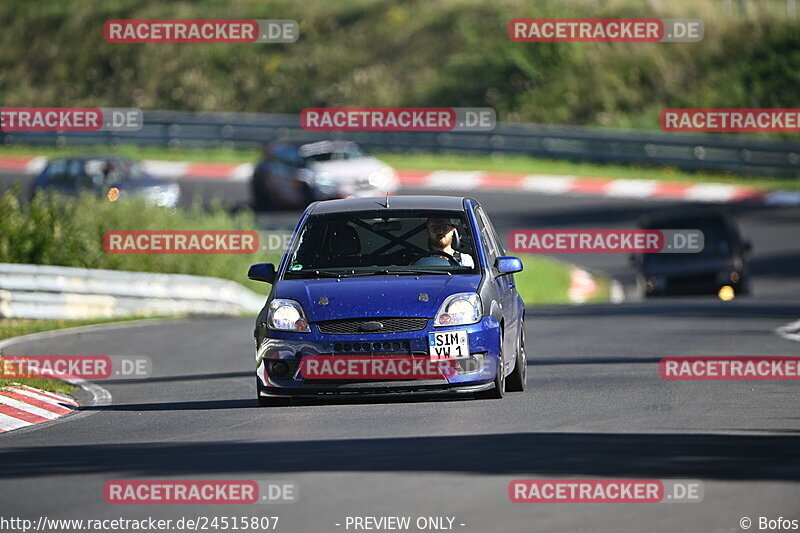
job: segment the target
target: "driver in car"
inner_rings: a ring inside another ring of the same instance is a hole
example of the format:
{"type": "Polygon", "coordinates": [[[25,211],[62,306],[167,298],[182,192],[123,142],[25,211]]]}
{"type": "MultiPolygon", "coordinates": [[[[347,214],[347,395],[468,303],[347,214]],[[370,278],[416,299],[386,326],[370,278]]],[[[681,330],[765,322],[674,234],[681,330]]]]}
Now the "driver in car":
{"type": "Polygon", "coordinates": [[[473,259],[469,254],[461,252],[453,248],[454,240],[457,240],[457,230],[449,218],[429,218],[426,222],[427,233],[428,237],[428,245],[432,252],[442,252],[453,258],[460,265],[467,268],[474,268],[474,263],[473,259]]]}

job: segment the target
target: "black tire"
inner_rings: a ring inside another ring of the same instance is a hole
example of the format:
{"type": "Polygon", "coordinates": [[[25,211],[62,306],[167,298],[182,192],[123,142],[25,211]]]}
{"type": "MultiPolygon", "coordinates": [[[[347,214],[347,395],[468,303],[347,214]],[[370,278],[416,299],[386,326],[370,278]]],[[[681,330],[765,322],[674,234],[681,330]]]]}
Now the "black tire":
{"type": "Polygon", "coordinates": [[[291,402],[291,398],[285,397],[277,397],[263,396],[261,393],[261,386],[257,377],[256,379],[257,399],[260,407],[269,407],[288,406],[291,402]]]}
{"type": "Polygon", "coordinates": [[[316,196],[314,192],[310,186],[306,184],[303,184],[303,205],[298,207],[305,209],[309,205],[315,201],[316,201],[316,196]]]}
{"type": "Polygon", "coordinates": [[[291,398],[262,396],[259,393],[258,398],[258,403],[260,407],[274,407],[289,406],[291,403],[291,398]]]}
{"type": "Polygon", "coordinates": [[[500,357],[498,361],[498,366],[494,382],[494,388],[478,393],[478,398],[485,399],[503,399],[505,396],[505,387],[506,383],[504,366],[502,361],[504,360],[502,352],[503,344],[503,335],[501,331],[500,348],[500,357]]]}
{"type": "Polygon", "coordinates": [[[527,359],[525,353],[525,341],[524,322],[521,326],[521,330],[518,341],[516,362],[515,367],[511,374],[507,377],[506,386],[507,391],[512,392],[521,392],[526,390],[527,386],[527,359]]]}
{"type": "Polygon", "coordinates": [[[254,172],[251,182],[251,189],[254,207],[258,210],[268,210],[272,205],[267,185],[266,184],[266,177],[262,171],[257,168],[254,172]]]}

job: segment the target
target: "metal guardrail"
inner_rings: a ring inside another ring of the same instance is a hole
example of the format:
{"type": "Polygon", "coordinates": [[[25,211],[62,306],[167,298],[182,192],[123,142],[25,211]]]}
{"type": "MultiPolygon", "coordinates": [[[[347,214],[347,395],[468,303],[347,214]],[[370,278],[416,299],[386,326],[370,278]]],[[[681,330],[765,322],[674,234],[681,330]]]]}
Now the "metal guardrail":
{"type": "Polygon", "coordinates": [[[284,138],[310,141],[324,139],[349,138],[372,150],[392,152],[430,152],[509,153],[556,159],[632,165],[670,166],[692,171],[708,170],[793,177],[800,176],[800,141],[746,137],[735,134],[715,134],[701,135],[632,130],[624,131],[582,127],[551,126],[527,124],[499,124],[492,132],[337,132],[325,133],[306,131],[301,128],[298,115],[277,114],[155,111],[144,111],[144,128],[136,132],[0,133],[4,144],[30,144],[70,146],[133,144],[141,146],[174,147],[227,147],[237,149],[258,147],[268,141],[284,138]]]}
{"type": "Polygon", "coordinates": [[[266,299],[235,282],[211,277],[89,269],[53,266],[0,263],[0,318],[45,318],[74,319],[106,317],[168,315],[177,314],[239,314],[245,312],[258,312],[266,299]]]}

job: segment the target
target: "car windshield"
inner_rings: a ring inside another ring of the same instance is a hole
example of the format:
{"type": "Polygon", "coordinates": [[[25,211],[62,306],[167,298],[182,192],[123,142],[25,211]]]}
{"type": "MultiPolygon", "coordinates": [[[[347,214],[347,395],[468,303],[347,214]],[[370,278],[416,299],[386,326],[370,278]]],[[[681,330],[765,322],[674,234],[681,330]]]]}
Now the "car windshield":
{"type": "Polygon", "coordinates": [[[301,230],[290,256],[286,278],[309,277],[345,277],[363,275],[434,274],[477,273],[472,232],[464,213],[449,211],[391,211],[341,213],[311,216],[301,230]]]}
{"type": "Polygon", "coordinates": [[[644,263],[648,265],[677,264],[692,260],[721,259],[732,257],[734,250],[734,238],[721,223],[704,225],[695,223],[678,224],[671,228],[666,225],[661,225],[660,229],[697,229],[703,232],[704,247],[700,252],[691,254],[671,253],[644,254],[644,263]]]}
{"type": "Polygon", "coordinates": [[[124,160],[96,158],[98,159],[80,159],[56,160],[49,163],[44,172],[49,181],[56,183],[64,183],[71,182],[89,187],[99,187],[104,184],[110,186],[143,179],[148,176],[140,164],[132,164],[124,160]]]}
{"type": "Polygon", "coordinates": [[[364,157],[364,154],[356,144],[351,142],[339,142],[324,141],[317,143],[313,143],[301,146],[299,150],[300,155],[306,164],[315,162],[334,161],[349,160],[364,157]]]}

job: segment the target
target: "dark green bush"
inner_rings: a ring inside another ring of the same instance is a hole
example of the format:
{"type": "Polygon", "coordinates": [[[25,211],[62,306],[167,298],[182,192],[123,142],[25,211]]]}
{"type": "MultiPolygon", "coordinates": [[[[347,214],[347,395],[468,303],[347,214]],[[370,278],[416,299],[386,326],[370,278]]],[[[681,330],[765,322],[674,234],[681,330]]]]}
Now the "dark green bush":
{"type": "Polygon", "coordinates": [[[262,293],[266,287],[263,283],[249,282],[246,276],[249,265],[253,263],[279,259],[275,256],[263,254],[110,254],[104,250],[103,237],[107,230],[257,230],[253,212],[243,211],[233,215],[217,204],[204,208],[198,204],[188,209],[169,210],[148,205],[140,200],[113,202],[90,195],[67,199],[52,195],[39,195],[29,204],[20,202],[12,190],[0,196],[0,262],[38,264],[91,268],[214,276],[240,282],[262,293]]]}

